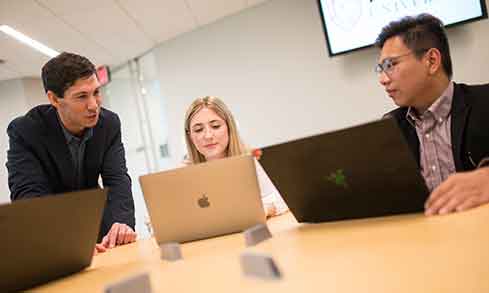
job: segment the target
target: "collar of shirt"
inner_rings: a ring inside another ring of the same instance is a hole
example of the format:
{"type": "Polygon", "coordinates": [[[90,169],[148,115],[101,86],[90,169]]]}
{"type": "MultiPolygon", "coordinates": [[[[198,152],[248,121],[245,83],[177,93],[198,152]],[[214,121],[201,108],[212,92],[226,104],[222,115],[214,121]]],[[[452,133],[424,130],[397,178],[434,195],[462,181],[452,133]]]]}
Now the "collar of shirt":
{"type": "Polygon", "coordinates": [[[93,135],[93,129],[91,128],[85,129],[83,136],[80,138],[72,134],[67,130],[59,117],[58,113],[57,112],[57,117],[62,129],[62,130],[68,145],[74,142],[78,144],[83,143],[90,139],[93,135]]]}
{"type": "Polygon", "coordinates": [[[406,114],[406,118],[409,122],[414,127],[421,125],[423,121],[427,115],[432,115],[436,122],[443,122],[450,115],[453,97],[454,91],[454,85],[451,81],[448,86],[439,98],[427,109],[423,115],[418,115],[413,107],[409,107],[406,114]]]}

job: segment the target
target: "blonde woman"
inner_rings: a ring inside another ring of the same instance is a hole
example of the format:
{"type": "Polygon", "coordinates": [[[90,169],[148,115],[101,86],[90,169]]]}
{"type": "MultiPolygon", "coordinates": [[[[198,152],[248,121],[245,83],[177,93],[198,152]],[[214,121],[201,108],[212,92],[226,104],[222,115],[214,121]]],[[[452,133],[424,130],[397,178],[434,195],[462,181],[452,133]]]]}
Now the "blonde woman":
{"type": "MultiPolygon", "coordinates": [[[[206,97],[196,99],[190,106],[185,115],[185,135],[188,154],[185,164],[196,164],[232,156],[250,153],[241,140],[238,133],[235,121],[231,113],[224,103],[219,98],[206,96],[206,97]]],[[[275,187],[259,163],[255,161],[257,176],[263,202],[267,217],[278,215],[286,212],[288,208],[275,187]]]]}

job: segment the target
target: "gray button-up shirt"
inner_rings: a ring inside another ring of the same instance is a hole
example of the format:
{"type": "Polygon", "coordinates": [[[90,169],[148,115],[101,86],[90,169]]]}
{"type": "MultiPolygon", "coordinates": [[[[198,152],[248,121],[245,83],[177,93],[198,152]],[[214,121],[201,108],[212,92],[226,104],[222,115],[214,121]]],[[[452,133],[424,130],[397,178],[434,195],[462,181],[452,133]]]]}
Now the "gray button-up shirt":
{"type": "Polygon", "coordinates": [[[406,118],[415,128],[420,144],[420,165],[422,174],[430,191],[434,189],[444,181],[448,176],[456,171],[453,156],[451,137],[451,108],[454,90],[454,85],[452,81],[443,93],[425,112],[420,115],[412,108],[409,108],[407,113],[406,118]]]}
{"type": "Polygon", "coordinates": [[[86,142],[92,137],[93,133],[93,129],[91,128],[86,129],[82,137],[78,137],[73,135],[66,129],[61,121],[58,116],[58,119],[62,127],[63,132],[67,142],[73,161],[75,168],[75,175],[77,187],[78,189],[82,187],[85,179],[84,168],[83,169],[84,155],[86,146],[86,142]]]}

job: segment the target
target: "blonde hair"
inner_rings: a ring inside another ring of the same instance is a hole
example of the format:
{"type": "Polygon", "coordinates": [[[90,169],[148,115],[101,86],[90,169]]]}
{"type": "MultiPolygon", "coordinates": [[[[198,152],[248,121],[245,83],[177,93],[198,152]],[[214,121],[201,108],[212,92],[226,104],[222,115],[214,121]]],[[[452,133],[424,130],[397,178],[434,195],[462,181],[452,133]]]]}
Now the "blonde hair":
{"type": "Polygon", "coordinates": [[[206,96],[201,98],[198,98],[192,102],[185,115],[184,130],[185,128],[185,139],[187,147],[188,164],[198,164],[206,161],[206,159],[197,149],[190,137],[190,122],[194,115],[202,109],[204,108],[208,108],[212,110],[222,119],[226,122],[228,128],[229,144],[228,144],[226,157],[239,155],[248,153],[247,149],[239,136],[236,124],[232,114],[225,104],[217,97],[210,96],[206,96]]]}

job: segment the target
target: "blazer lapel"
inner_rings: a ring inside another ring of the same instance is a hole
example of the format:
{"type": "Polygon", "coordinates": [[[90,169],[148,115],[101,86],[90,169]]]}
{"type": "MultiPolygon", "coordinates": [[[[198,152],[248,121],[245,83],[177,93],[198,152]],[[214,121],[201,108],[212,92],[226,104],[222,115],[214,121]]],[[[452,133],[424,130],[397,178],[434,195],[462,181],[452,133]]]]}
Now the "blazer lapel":
{"type": "Polygon", "coordinates": [[[419,169],[420,165],[420,159],[419,142],[417,134],[415,129],[409,122],[406,117],[407,109],[403,109],[398,112],[396,119],[398,120],[398,124],[402,132],[415,159],[419,169]]]}
{"type": "Polygon", "coordinates": [[[461,171],[464,169],[463,164],[463,160],[464,154],[462,153],[463,147],[462,145],[464,132],[467,120],[468,115],[470,111],[470,104],[467,103],[468,101],[462,89],[459,85],[455,84],[454,94],[452,103],[451,120],[451,133],[452,149],[454,160],[455,166],[457,171],[461,171]]]}
{"type": "Polygon", "coordinates": [[[47,144],[49,152],[59,171],[59,174],[64,185],[72,189],[76,186],[75,179],[75,168],[70,151],[67,144],[66,139],[61,128],[60,122],[57,117],[56,109],[53,107],[47,111],[46,119],[48,126],[49,126],[45,143],[47,144]]]}

